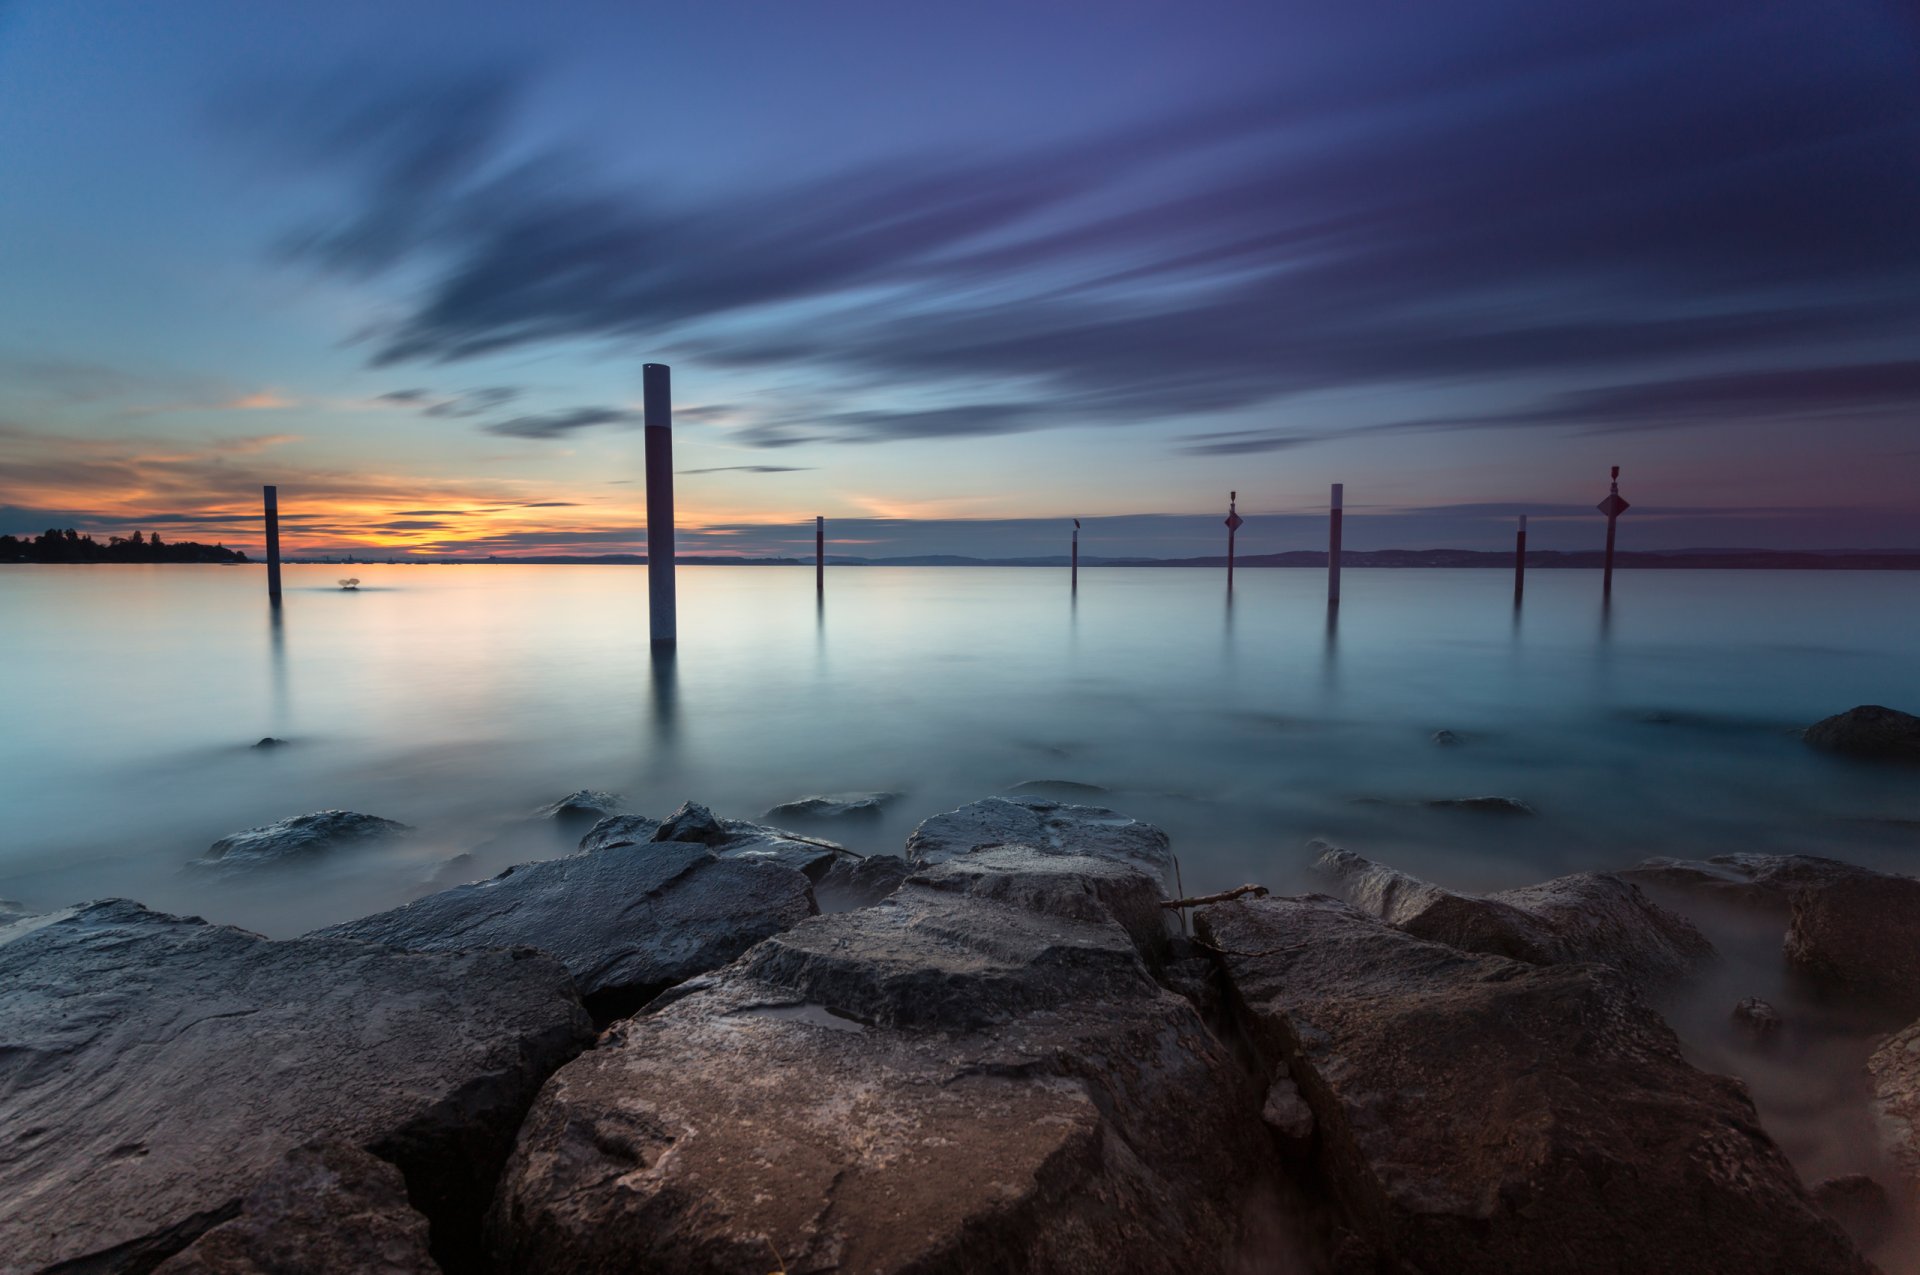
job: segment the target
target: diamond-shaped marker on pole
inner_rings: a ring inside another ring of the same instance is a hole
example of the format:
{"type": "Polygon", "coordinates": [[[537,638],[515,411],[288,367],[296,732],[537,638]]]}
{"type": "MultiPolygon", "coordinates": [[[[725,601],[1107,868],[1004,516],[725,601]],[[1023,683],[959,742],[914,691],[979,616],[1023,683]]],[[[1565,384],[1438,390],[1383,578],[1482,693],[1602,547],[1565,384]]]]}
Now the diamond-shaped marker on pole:
{"type": "Polygon", "coordinates": [[[1609,518],[1616,517],[1630,508],[1630,504],[1615,491],[1597,505],[1598,510],[1609,518]]]}
{"type": "Polygon", "coordinates": [[[1223,523],[1231,530],[1237,530],[1239,526],[1243,525],[1244,521],[1236,512],[1230,512],[1229,516],[1223,523]]]}

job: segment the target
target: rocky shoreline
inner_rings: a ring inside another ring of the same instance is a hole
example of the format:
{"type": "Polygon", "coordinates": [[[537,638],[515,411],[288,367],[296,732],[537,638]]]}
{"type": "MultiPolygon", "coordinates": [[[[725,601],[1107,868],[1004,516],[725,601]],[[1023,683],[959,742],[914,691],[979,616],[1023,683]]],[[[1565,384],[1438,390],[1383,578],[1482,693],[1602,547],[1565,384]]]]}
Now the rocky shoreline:
{"type": "Polygon", "coordinates": [[[275,940],[114,899],[0,922],[0,1271],[223,1272],[359,1271],[1026,1272],[1868,1272],[1910,1226],[1920,1179],[1920,1022],[1920,908],[1920,882],[1804,855],[1658,861],[1480,897],[1450,891],[1332,846],[1311,846],[1329,893],[1277,898],[1253,887],[1204,901],[1175,898],[1172,848],[1159,829],[1106,809],[1029,795],[991,798],[924,820],[898,856],[861,856],[833,843],[684,806],[664,820],[619,813],[597,820],[578,850],[297,939],[275,940]],[[1797,976],[1884,1009],[1889,1033],[1863,1077],[1901,1180],[1802,1184],[1739,1082],[1692,1066],[1654,1004],[1717,959],[1686,913],[1695,899],[1768,917],[1797,976]]]}

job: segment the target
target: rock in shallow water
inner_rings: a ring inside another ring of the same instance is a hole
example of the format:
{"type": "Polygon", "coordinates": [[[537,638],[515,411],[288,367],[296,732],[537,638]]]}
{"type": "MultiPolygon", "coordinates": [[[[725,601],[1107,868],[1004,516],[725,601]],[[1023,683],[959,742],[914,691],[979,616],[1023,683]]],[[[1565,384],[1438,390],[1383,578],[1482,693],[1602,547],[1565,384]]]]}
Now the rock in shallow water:
{"type": "Polygon", "coordinates": [[[1920,717],[1879,705],[1862,705],[1825,719],[1807,728],[1803,737],[1809,745],[1823,750],[1857,756],[1920,762],[1920,717]]]}
{"type": "Polygon", "coordinates": [[[236,1218],[215,1227],[157,1268],[156,1275],[316,1275],[322,1271],[365,1275],[438,1275],[441,1269],[430,1255],[428,1221],[409,1205],[403,1178],[393,1166],[344,1142],[319,1142],[293,1149],[246,1197],[236,1218]]]}
{"type": "Polygon", "coordinates": [[[436,1246],[455,1253],[474,1238],[490,1185],[529,1103],[547,1075],[591,1041],[591,1025],[562,966],[525,950],[448,955],[400,953],[378,945],[335,939],[272,941],[238,929],[153,912],[128,901],[105,901],[67,910],[0,945],[0,1129],[0,1264],[31,1268],[84,1259],[92,1271],[146,1270],[234,1213],[244,1195],[292,1149],[317,1137],[344,1140],[400,1167],[412,1197],[434,1220],[436,1246]]]}
{"type": "Polygon", "coordinates": [[[1764,1000],[1749,997],[1736,1003],[1730,1016],[1732,1023],[1752,1044],[1767,1045],[1777,1040],[1784,1026],[1784,1021],[1776,1008],[1764,1000]]]}
{"type": "Polygon", "coordinates": [[[1315,1118],[1321,1167],[1356,1226],[1411,1270],[1533,1273],[1541,1271],[1836,1272],[1866,1275],[1871,1269],[1837,1225],[1818,1212],[1736,1082],[1696,1071],[1683,1060],[1671,1031],[1607,972],[1590,966],[1534,966],[1421,941],[1334,899],[1311,896],[1216,904],[1197,913],[1200,936],[1219,948],[1250,1036],[1264,1057],[1285,1064],[1315,1118]]]}
{"type": "Polygon", "coordinates": [[[357,845],[392,837],[411,831],[407,824],[351,811],[325,810],[282,820],[227,836],[212,844],[201,862],[235,867],[276,862],[351,845],[357,845]]]}
{"type": "Polygon", "coordinates": [[[618,795],[598,790],[579,790],[566,797],[535,810],[535,817],[555,820],[572,826],[591,825],[618,812],[622,800],[618,795]]]}
{"type": "Polygon", "coordinates": [[[777,862],[725,858],[696,842],[650,842],[614,846],[563,858],[515,866],[497,877],[433,894],[393,910],[316,931],[316,936],[371,940],[414,951],[453,951],[493,947],[536,947],[563,961],[595,1016],[603,1021],[635,1010],[669,986],[727,963],[758,941],[814,913],[807,877],[777,862]]]}
{"type": "Polygon", "coordinates": [[[1347,902],[1411,934],[1468,951],[1499,955],[1540,965],[1593,961],[1611,966],[1638,989],[1654,989],[1688,975],[1714,956],[1713,946],[1690,922],[1650,902],[1634,885],[1609,874],[1580,873],[1528,887],[1478,897],[1455,893],[1323,842],[1313,842],[1316,869],[1338,883],[1347,902]]]}
{"type": "Polygon", "coordinates": [[[777,863],[803,873],[812,881],[820,881],[839,858],[856,860],[860,857],[833,842],[741,820],[719,818],[702,804],[687,802],[662,822],[635,815],[623,815],[603,820],[583,837],[579,847],[585,851],[649,842],[698,844],[706,847],[722,858],[777,863]]]}
{"type": "Polygon", "coordinates": [[[1888,1038],[1874,1053],[1868,1062],[1880,1126],[1888,1154],[1905,1175],[1911,1192],[1920,1193],[1920,1021],[1888,1038]]]}
{"type": "Polygon", "coordinates": [[[765,817],[771,819],[792,819],[830,821],[852,819],[870,820],[876,818],[901,795],[895,792],[876,791],[810,796],[777,805],[767,811],[765,817]]]}
{"type": "Polygon", "coordinates": [[[1042,853],[1089,855],[1131,865],[1163,883],[1172,872],[1172,855],[1167,835],[1152,825],[1100,807],[1064,804],[1041,797],[990,798],[927,819],[916,828],[906,845],[908,860],[922,867],[1002,844],[1024,846],[1042,853]]]}
{"type": "MultiPolygon", "coordinates": [[[[1123,867],[1027,850],[1024,868],[1054,878],[1056,890],[1033,878],[1001,888],[948,862],[873,907],[812,919],[762,944],[695,993],[614,1029],[602,1046],[556,1074],[531,1115],[505,1177],[490,1228],[501,1253],[516,1271],[635,1270],[904,1272],[908,1271],[1145,1272],[1221,1270],[1264,1162],[1258,1095],[1187,1004],[1154,984],[1124,928],[1101,911],[1098,891],[1068,891],[1059,876],[1077,866],[1104,881],[1123,867]]],[[[1133,872],[1133,892],[1158,890],[1151,879],[1133,872]]]]}

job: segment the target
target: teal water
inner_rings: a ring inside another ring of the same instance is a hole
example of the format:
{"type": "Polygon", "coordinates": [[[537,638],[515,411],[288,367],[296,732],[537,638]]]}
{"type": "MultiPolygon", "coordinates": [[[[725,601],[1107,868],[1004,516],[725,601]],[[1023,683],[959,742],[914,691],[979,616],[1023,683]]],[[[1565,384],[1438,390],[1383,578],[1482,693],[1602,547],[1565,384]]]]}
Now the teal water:
{"type": "Polygon", "coordinates": [[[1893,573],[1624,572],[1603,612],[1596,573],[1534,571],[1517,615],[1506,574],[1493,571],[1349,570],[1338,618],[1330,620],[1319,571],[1243,570],[1230,607],[1218,571],[1087,569],[1076,599],[1055,569],[845,569],[830,572],[827,605],[816,608],[810,567],[682,568],[680,652],[670,663],[651,658],[641,567],[356,566],[364,587],[340,592],[338,567],[292,567],[278,619],[266,604],[260,570],[240,567],[10,567],[0,571],[7,639],[0,693],[0,894],[42,907],[111,894],[285,935],[415,896],[456,853],[455,880],[565,848],[527,812],[581,786],[620,792],[632,809],[661,814],[689,797],[743,818],[807,793],[888,788],[906,793],[886,820],[837,833],[856,849],[895,851],[918,819],[1021,781],[1063,779],[1109,787],[1108,803],[1170,829],[1190,893],[1249,881],[1304,887],[1305,841],[1321,836],[1460,888],[1503,886],[1656,854],[1807,850],[1910,871],[1920,867],[1920,785],[1913,773],[1825,758],[1799,743],[1796,728],[1862,701],[1920,707],[1920,575],[1893,573]],[[327,806],[377,813],[420,829],[409,842],[274,872],[224,875],[186,866],[224,833],[327,806]],[[1424,800],[1486,794],[1523,799],[1539,816],[1504,818],[1432,809],[1424,800]],[[247,747],[265,734],[292,741],[271,752],[247,747]],[[1430,742],[1444,728],[1462,737],[1453,749],[1430,742]]]}

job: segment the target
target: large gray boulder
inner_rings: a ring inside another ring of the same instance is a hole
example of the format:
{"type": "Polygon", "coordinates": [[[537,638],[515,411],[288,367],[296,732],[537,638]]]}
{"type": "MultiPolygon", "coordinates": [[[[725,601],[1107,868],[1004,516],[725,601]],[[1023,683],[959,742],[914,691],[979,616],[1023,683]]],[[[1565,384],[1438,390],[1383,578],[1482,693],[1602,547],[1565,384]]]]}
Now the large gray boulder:
{"type": "Polygon", "coordinates": [[[814,885],[815,898],[822,911],[836,911],[872,905],[890,895],[901,885],[912,870],[905,860],[895,855],[857,857],[842,855],[835,858],[825,874],[814,885]]]}
{"type": "Polygon", "coordinates": [[[646,842],[605,848],[561,858],[516,866],[489,880],[453,887],[386,912],[318,930],[317,935],[374,941],[413,951],[452,951],[498,947],[536,947],[565,963],[594,1017],[602,1021],[633,1012],[671,985],[726,964],[758,941],[800,921],[815,911],[807,877],[777,861],[722,857],[697,842],[646,842]]]}
{"type": "Polygon", "coordinates": [[[1528,887],[1481,896],[1454,893],[1324,842],[1314,842],[1316,869],[1337,884],[1347,902],[1411,934],[1468,951],[1499,955],[1539,965],[1593,961],[1611,966],[1637,988],[1650,991],[1689,975],[1714,956],[1712,944],[1687,920],[1649,901],[1635,886],[1611,874],[1579,873],[1528,887]]]}
{"type": "Polygon", "coordinates": [[[1126,929],[1098,907],[1103,891],[1127,899],[1156,889],[1150,877],[1119,886],[1111,863],[1024,851],[1007,887],[942,863],[875,906],[812,919],[762,943],[734,965],[660,1011],[616,1025],[597,1049],[556,1074],[530,1116],[501,1186],[490,1228],[498,1259],[514,1271],[669,1270],[762,1275],[770,1269],[797,1272],[1223,1272],[1273,1148],[1258,1115],[1261,1098],[1187,1002],[1154,983],[1126,929]],[[1070,889],[1063,876],[1076,867],[1101,885],[1070,889]]]}
{"type": "Polygon", "coordinates": [[[440,1275],[441,1268],[430,1255],[428,1221],[408,1203],[404,1179],[391,1165],[351,1145],[335,1141],[296,1147],[247,1194],[235,1218],[214,1227],[157,1268],[156,1275],[315,1275],[320,1272],[351,1272],[355,1275],[440,1275]]]}
{"type": "Polygon", "coordinates": [[[1803,737],[1809,745],[1827,751],[1856,756],[1920,762],[1920,716],[1877,705],[1862,705],[1822,720],[1807,728],[1803,737]]]}
{"type": "Polygon", "coordinates": [[[1803,974],[1904,1016],[1920,1011],[1920,878],[1881,872],[1823,857],[1735,854],[1699,861],[1653,859],[1621,874],[1650,886],[1758,910],[1787,913],[1784,953],[1791,964],[1803,974]]]}
{"type": "Polygon", "coordinates": [[[1591,965],[1537,966],[1426,942],[1330,897],[1234,901],[1197,912],[1198,933],[1218,951],[1247,1033],[1267,1067],[1286,1070],[1311,1110],[1321,1169],[1350,1224],[1382,1247],[1380,1267],[1433,1272],[1663,1271],[1866,1275],[1871,1269],[1835,1223],[1820,1214],[1735,1081],[1698,1072],[1683,1059],[1672,1032],[1611,973],[1591,965]]]}
{"type": "Polygon", "coordinates": [[[1909,1200],[1920,1199],[1920,1022],[1915,1023],[1884,1041],[1870,1057],[1869,1066],[1880,1127],[1888,1156],[1907,1178],[1909,1200]]]}
{"type": "Polygon", "coordinates": [[[407,825],[375,816],[340,810],[326,810],[288,818],[233,834],[214,842],[199,863],[224,867],[247,866],[284,861],[344,847],[380,841],[411,831],[407,825]]]}
{"type": "Polygon", "coordinates": [[[1158,827],[1100,807],[1065,804],[1040,796],[991,797],[924,820],[909,837],[905,854],[917,866],[927,866],[999,845],[1022,845],[1043,853],[1079,855],[1108,859],[1137,868],[1156,880],[1166,881],[1172,873],[1173,859],[1168,838],[1158,827]]]}
{"type": "Polygon", "coordinates": [[[317,1138],[347,1142],[397,1166],[411,1197],[433,1221],[436,1249],[456,1256],[471,1242],[495,1177],[530,1101],[548,1075],[592,1040],[592,1028],[564,967],[529,950],[417,955],[339,938],[279,941],[114,899],[15,924],[0,943],[0,1219],[0,1265],[29,1270],[69,1262],[88,1271],[145,1271],[241,1210],[243,1198],[293,1149],[317,1138]]]}

